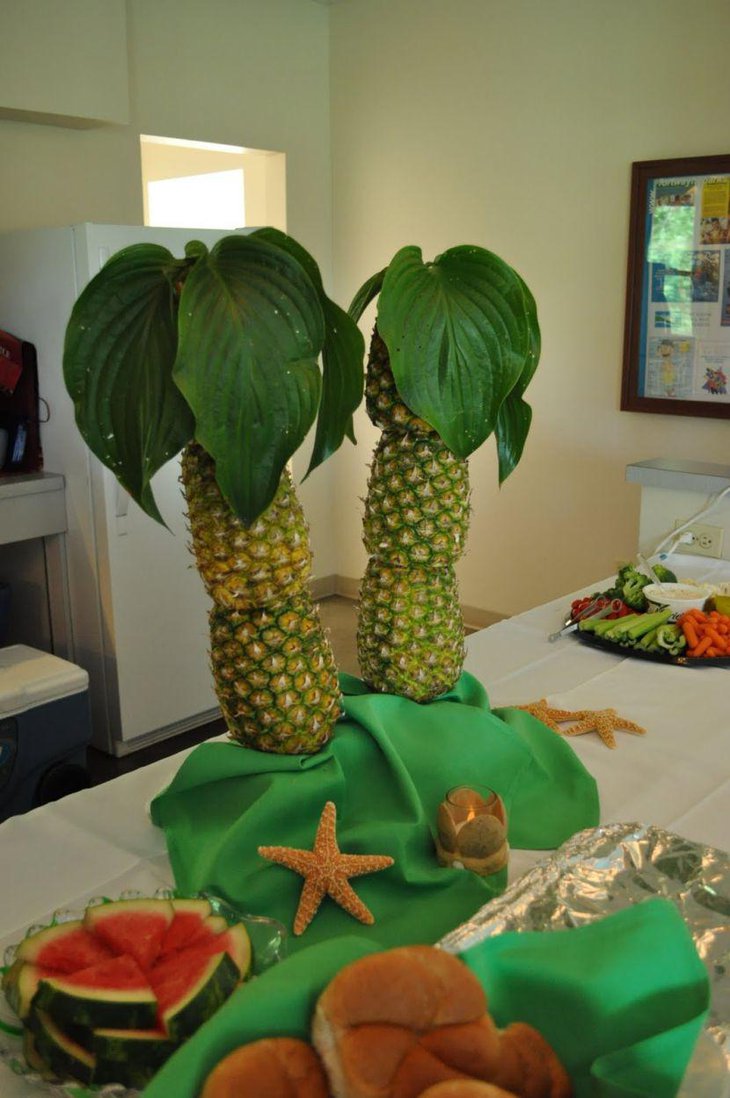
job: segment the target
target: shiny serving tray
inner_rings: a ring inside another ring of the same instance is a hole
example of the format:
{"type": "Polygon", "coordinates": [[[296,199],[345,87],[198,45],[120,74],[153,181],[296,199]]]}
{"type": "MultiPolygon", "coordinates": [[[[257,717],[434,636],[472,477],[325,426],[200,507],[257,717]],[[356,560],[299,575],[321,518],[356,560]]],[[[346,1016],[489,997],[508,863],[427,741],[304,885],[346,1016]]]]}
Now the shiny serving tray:
{"type": "Polygon", "coordinates": [[[587,645],[607,651],[625,658],[632,658],[641,659],[668,665],[696,668],[709,667],[730,667],[730,656],[718,657],[702,657],[696,658],[643,651],[629,646],[623,646],[614,641],[598,636],[593,633],[578,630],[573,634],[578,640],[587,645]]]}

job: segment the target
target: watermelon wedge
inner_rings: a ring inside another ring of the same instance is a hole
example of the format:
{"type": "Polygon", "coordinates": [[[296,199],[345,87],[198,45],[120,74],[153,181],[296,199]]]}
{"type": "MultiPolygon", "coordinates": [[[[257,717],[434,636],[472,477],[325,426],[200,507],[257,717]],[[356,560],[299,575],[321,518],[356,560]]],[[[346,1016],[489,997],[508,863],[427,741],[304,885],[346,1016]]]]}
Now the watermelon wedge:
{"type": "Polygon", "coordinates": [[[145,971],[151,967],[160,952],[163,941],[174,918],[174,909],[171,902],[164,900],[121,900],[111,903],[100,904],[87,909],[84,919],[84,926],[116,955],[127,954],[135,959],[141,968],[145,971]]]}
{"type": "Polygon", "coordinates": [[[19,946],[16,955],[17,959],[32,962],[48,970],[64,973],[91,966],[114,956],[113,952],[100,940],[88,931],[80,919],[68,922],[60,923],[46,928],[26,939],[19,946]]]}
{"type": "Polygon", "coordinates": [[[174,913],[172,921],[167,930],[162,942],[159,956],[162,957],[170,953],[189,946],[202,938],[208,938],[211,932],[208,928],[206,921],[212,916],[212,910],[209,901],[202,899],[176,899],[171,901],[174,913]]]}
{"type": "Polygon", "coordinates": [[[223,919],[223,928],[209,938],[196,942],[193,948],[211,956],[221,951],[225,951],[229,955],[239,972],[241,980],[248,975],[251,964],[251,946],[250,939],[243,925],[239,923],[229,928],[223,919]]]}
{"type": "Polygon", "coordinates": [[[157,1001],[153,991],[136,961],[127,954],[74,973],[45,977],[40,980],[33,1004],[35,1010],[45,1011],[54,1021],[93,1028],[104,1026],[119,1026],[133,1028],[150,1028],[154,1026],[157,1012],[157,1001]]]}
{"type": "Polygon", "coordinates": [[[211,1016],[228,997],[240,981],[240,973],[226,951],[211,954],[192,946],[188,951],[178,953],[150,972],[150,978],[158,1003],[158,1023],[174,1041],[181,1041],[196,1031],[204,1020],[211,1016]]]}

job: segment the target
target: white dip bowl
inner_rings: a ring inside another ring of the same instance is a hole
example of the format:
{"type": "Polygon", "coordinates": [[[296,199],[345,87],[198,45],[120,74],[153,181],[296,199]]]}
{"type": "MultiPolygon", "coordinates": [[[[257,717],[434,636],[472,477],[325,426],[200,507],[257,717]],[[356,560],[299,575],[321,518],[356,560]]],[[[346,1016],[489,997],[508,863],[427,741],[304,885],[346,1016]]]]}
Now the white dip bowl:
{"type": "Polygon", "coordinates": [[[672,621],[686,611],[693,608],[702,609],[705,602],[711,593],[710,589],[703,586],[681,583],[666,583],[662,584],[648,584],[643,589],[643,593],[653,608],[667,607],[672,611],[672,621]]]}

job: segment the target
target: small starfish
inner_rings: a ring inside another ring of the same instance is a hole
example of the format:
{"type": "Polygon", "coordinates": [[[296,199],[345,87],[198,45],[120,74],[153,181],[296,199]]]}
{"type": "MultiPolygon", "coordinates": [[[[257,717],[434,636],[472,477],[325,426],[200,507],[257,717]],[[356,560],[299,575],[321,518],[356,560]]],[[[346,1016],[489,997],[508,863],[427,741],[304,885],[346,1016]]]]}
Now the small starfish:
{"type": "Polygon", "coordinates": [[[639,735],[647,733],[645,728],[620,716],[614,708],[595,711],[586,711],[576,714],[580,719],[572,726],[559,730],[562,734],[570,736],[583,734],[596,731],[606,746],[613,749],[617,747],[614,731],[624,731],[639,735]]]}
{"type": "Polygon", "coordinates": [[[317,829],[313,851],[280,846],[262,846],[257,849],[261,856],[300,874],[305,880],[293,926],[295,935],[301,935],[316,914],[324,897],[328,895],[348,913],[369,926],[375,921],[371,912],[348,883],[348,878],[367,874],[387,868],[395,863],[390,856],[345,854],[340,852],[336,837],[336,805],[329,800],[324,806],[317,829]]]}
{"type": "Polygon", "coordinates": [[[557,733],[564,732],[559,726],[560,723],[578,720],[586,715],[584,711],[571,711],[551,707],[544,698],[537,701],[514,707],[528,712],[537,719],[557,733]]]}

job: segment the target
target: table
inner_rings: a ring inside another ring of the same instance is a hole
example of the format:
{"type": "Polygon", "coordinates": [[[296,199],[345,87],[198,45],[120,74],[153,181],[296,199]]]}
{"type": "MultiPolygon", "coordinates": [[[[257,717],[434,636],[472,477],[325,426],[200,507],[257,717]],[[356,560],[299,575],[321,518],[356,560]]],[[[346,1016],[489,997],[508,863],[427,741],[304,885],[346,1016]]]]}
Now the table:
{"type": "MultiPolygon", "coordinates": [[[[622,657],[584,646],[570,635],[550,644],[546,637],[560,626],[570,599],[609,583],[601,582],[496,624],[469,637],[466,668],[483,682],[494,706],[525,703],[543,697],[566,709],[611,707],[647,728],[645,737],[617,733],[618,748],[610,751],[594,733],[571,740],[576,752],[597,780],[602,804],[602,822],[651,822],[700,843],[730,849],[730,815],[727,811],[730,769],[726,722],[730,668],[685,669],[622,657]]],[[[96,895],[119,896],[126,888],[148,892],[173,883],[162,832],[151,824],[145,809],[154,796],[170,781],[188,750],[0,825],[0,951],[21,938],[29,925],[44,921],[58,908],[79,908],[96,895]]],[[[730,563],[687,557],[676,563],[680,575],[719,581],[730,578],[730,563]]],[[[0,1067],[0,1092],[4,1098],[31,1098],[39,1092],[0,1067]]],[[[511,881],[547,854],[513,850],[510,863],[511,881]]]]}

